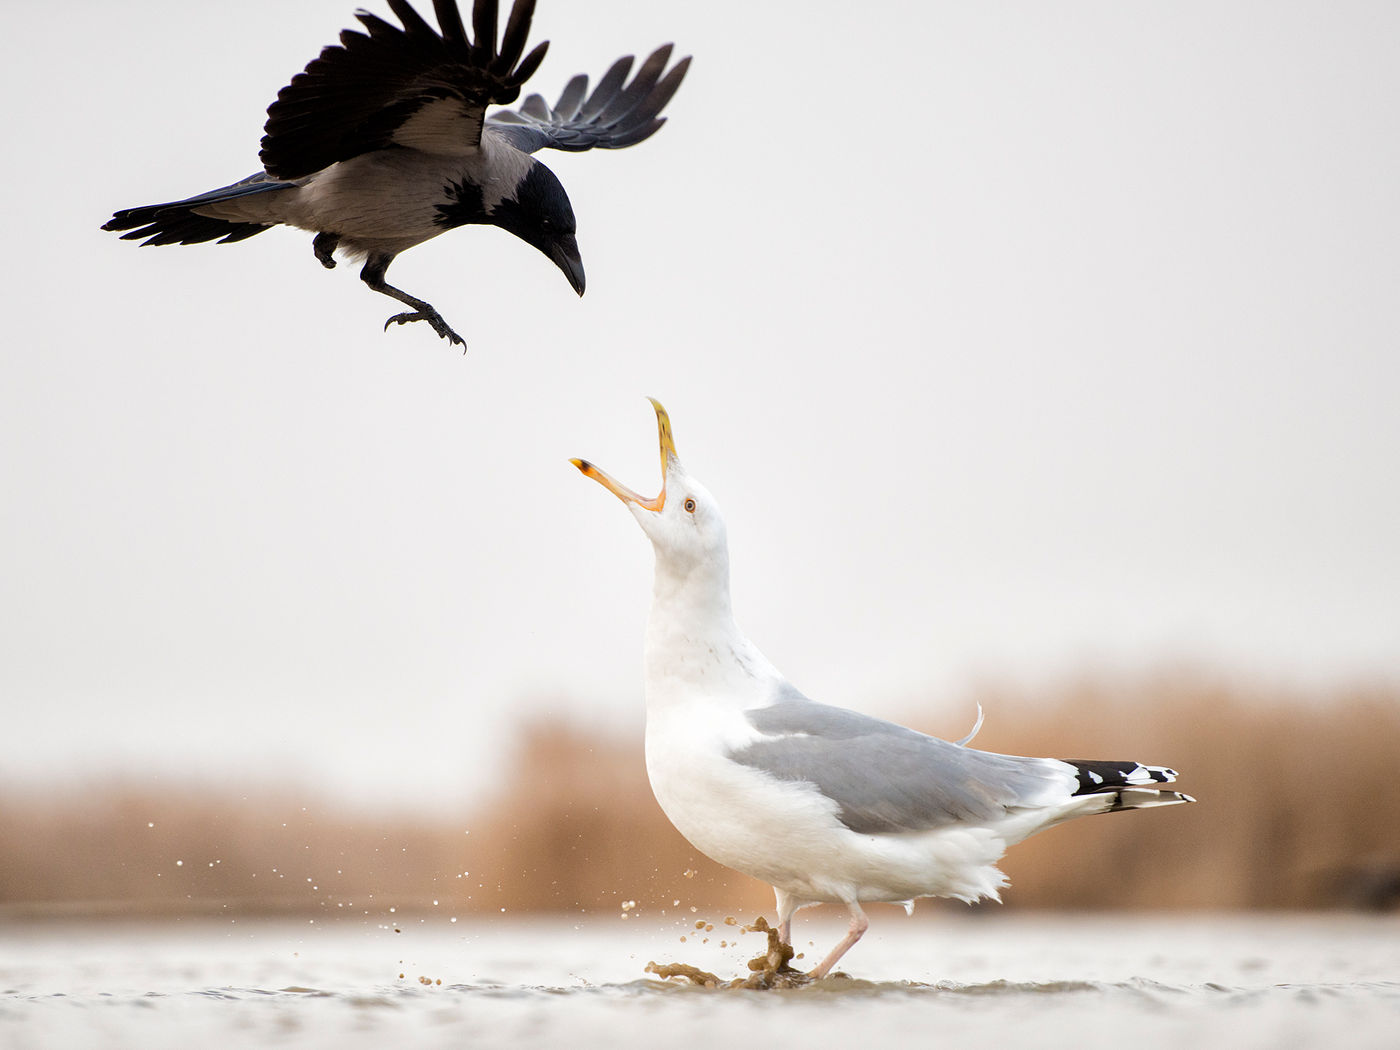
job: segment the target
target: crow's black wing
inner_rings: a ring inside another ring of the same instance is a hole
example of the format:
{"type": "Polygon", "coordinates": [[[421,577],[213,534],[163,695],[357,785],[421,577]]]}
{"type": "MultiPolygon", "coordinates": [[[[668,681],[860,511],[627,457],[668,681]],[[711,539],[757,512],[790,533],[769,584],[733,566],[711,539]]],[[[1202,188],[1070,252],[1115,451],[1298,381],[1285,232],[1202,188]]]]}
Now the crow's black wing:
{"type": "Polygon", "coordinates": [[[547,41],[523,55],[535,0],[516,0],[497,48],[498,0],[474,0],[470,39],[455,0],[433,0],[440,31],[436,31],[405,0],[387,0],[390,8],[403,24],[402,29],[364,10],[355,15],[368,32],[347,29],[283,89],[268,111],[260,158],[268,174],[278,179],[297,179],[364,153],[396,145],[449,154],[467,153],[478,148],[486,106],[516,101],[521,86],[544,59],[547,41]]]}
{"type": "Polygon", "coordinates": [[[648,139],[666,120],[659,115],[678,88],[691,62],[688,55],[665,72],[673,47],[669,44],[658,49],[644,62],[630,83],[626,83],[634,58],[627,55],[613,64],[590,95],[587,75],[577,75],[569,81],[556,104],[551,108],[538,93],[528,96],[519,109],[493,112],[487,121],[491,134],[502,136],[525,153],[547,148],[569,151],[582,151],[594,148],[617,149],[648,139]]]}

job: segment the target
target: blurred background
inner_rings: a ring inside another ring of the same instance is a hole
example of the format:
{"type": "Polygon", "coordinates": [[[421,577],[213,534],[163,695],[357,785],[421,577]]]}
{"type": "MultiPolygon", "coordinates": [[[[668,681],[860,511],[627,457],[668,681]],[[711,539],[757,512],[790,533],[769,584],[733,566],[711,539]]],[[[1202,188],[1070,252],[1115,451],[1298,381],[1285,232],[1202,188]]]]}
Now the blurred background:
{"type": "Polygon", "coordinates": [[[633,150],[544,157],[571,192],[590,288],[580,301],[545,258],[499,230],[460,230],[403,255],[390,279],[437,305],[470,344],[463,357],[420,326],[380,331],[395,304],[362,288],[353,266],[323,271],[304,233],[278,229],[243,244],[141,250],[97,229],[118,208],[188,196],[253,172],[266,104],[353,16],[347,0],[250,1],[215,18],[202,6],[146,0],[7,10],[0,65],[9,96],[0,411],[0,901],[3,914],[613,910],[624,900],[769,907],[768,889],[706,863],[669,828],[649,794],[642,762],[641,645],[652,554],[629,514],[566,462],[584,455],[644,493],[659,485],[649,394],[669,407],[681,457],[726,508],[737,616],[758,645],[808,695],[957,738],[985,705],[981,748],[1171,764],[1200,805],[1066,826],[1011,851],[1009,907],[1390,907],[1400,895],[1400,390],[1399,8],[1387,3],[994,4],[654,3],[540,1],[532,39],[553,41],[532,87],[553,98],[570,76],[672,39],[696,61],[658,136],[633,150]]]}

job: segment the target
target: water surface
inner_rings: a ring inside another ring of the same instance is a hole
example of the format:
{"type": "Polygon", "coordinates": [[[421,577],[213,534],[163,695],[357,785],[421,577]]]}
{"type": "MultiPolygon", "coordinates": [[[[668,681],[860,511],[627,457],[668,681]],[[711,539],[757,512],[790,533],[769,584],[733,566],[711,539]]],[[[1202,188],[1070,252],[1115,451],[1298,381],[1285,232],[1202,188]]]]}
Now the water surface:
{"type": "MultiPolygon", "coordinates": [[[[719,974],[738,976],[763,945],[759,935],[740,936],[716,917],[713,931],[694,930],[692,917],[656,919],[637,914],[584,920],[375,919],[120,923],[7,923],[0,926],[0,1048],[111,1047],[194,1050],[244,1046],[334,1047],[338,1050],[388,1046],[613,1048],[939,1045],[945,1047],[1192,1047],[1400,1047],[1400,919],[1393,917],[1040,917],[984,912],[968,918],[905,919],[897,909],[872,910],[872,930],[844,961],[851,977],[778,992],[713,991],[659,981],[643,973],[647,961],[686,962],[719,974]]],[[[842,923],[800,915],[797,945],[816,958],[840,935],[842,923]]]]}

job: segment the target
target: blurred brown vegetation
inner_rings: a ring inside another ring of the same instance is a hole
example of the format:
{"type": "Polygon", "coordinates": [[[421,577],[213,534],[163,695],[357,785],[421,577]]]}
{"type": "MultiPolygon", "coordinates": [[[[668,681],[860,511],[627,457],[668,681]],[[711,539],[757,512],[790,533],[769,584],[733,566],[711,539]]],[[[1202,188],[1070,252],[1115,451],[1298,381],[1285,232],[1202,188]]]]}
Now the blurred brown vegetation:
{"type": "MultiPolygon", "coordinates": [[[[50,795],[10,785],[0,800],[0,912],[12,914],[309,913],[323,915],[553,911],[615,911],[627,900],[648,911],[680,905],[756,914],[772,905],[768,887],[715,865],[694,851],[665,821],[647,785],[640,739],[610,740],[551,723],[525,733],[514,766],[496,796],[458,821],[409,814],[370,817],[307,798],[301,789],[235,794],[206,788],[159,792],[113,782],[50,795]]],[[[1357,688],[1327,696],[1245,688],[1186,673],[1121,681],[1085,680],[1034,696],[990,688],[980,691],[988,722],[975,744],[986,750],[1076,758],[1131,759],[1174,766],[1198,805],[1077,820],[1012,848],[1002,865],[1013,883],[1004,898],[1012,908],[1260,909],[1394,906],[1400,899],[1400,693],[1391,687],[1357,688]]],[[[971,704],[954,726],[910,718],[917,727],[949,738],[962,735],[971,704]]]]}

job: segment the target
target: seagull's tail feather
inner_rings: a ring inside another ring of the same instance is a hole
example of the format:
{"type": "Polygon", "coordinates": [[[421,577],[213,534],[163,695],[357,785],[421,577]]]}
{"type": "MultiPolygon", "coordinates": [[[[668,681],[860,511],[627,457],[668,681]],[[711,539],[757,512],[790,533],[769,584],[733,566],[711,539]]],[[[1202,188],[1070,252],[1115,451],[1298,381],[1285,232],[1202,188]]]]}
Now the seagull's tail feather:
{"type": "Polygon", "coordinates": [[[196,209],[216,205],[257,194],[271,193],[291,188],[293,184],[277,181],[260,172],[239,182],[180,201],[119,210],[101,229],[112,231],[124,231],[123,240],[142,240],[142,245],[191,244],[218,240],[220,244],[243,240],[270,228],[275,222],[247,222],[221,219],[199,214],[196,209]]]}
{"type": "Polygon", "coordinates": [[[1137,809],[1189,803],[1197,801],[1193,796],[1174,790],[1124,789],[1117,792],[1118,797],[1117,802],[1111,809],[1137,809]]]}
{"type": "Polygon", "coordinates": [[[1181,792],[1136,786],[1172,782],[1178,777],[1176,771],[1166,767],[1149,766],[1134,762],[1065,760],[1075,769],[1078,783],[1074,796],[1084,798],[1086,805],[1075,809],[1080,813],[1109,812],[1195,802],[1194,798],[1181,792]]]}
{"type": "Polygon", "coordinates": [[[1102,800],[1102,804],[1089,812],[1114,812],[1122,810],[1139,809],[1196,802],[1192,796],[1173,790],[1160,790],[1137,788],[1122,788],[1108,791],[1091,793],[1086,799],[1102,800]]]}
{"type": "MultiPolygon", "coordinates": [[[[1115,762],[1066,760],[1057,764],[1076,773],[1075,791],[1045,800],[1043,805],[1029,809],[1031,822],[1007,841],[1018,841],[1028,835],[1075,818],[1097,814],[1191,803],[1196,801],[1193,797],[1177,791],[1139,785],[1168,783],[1176,779],[1176,772],[1166,767],[1147,766],[1134,762],[1115,762]]],[[[1068,787],[1062,779],[1061,787],[1068,787]]]]}
{"type": "Polygon", "coordinates": [[[1074,795],[1103,793],[1114,788],[1159,783],[1169,783],[1175,781],[1178,775],[1176,771],[1167,767],[1149,766],[1133,761],[1092,761],[1072,759],[1064,761],[1075,769],[1078,783],[1074,795]]]}

